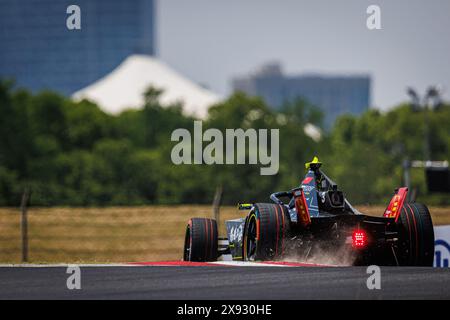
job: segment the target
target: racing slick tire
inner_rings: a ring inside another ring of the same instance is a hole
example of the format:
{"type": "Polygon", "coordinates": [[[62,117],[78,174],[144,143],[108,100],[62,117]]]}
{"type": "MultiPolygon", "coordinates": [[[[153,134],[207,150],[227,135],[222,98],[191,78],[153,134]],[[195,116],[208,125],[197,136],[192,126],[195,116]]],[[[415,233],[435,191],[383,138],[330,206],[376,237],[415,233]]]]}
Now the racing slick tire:
{"type": "Polygon", "coordinates": [[[408,266],[432,266],[434,258],[434,233],[432,221],[430,213],[428,209],[425,205],[418,203],[405,203],[402,208],[397,224],[399,225],[399,242],[397,258],[399,265],[408,266]]]}
{"type": "Polygon", "coordinates": [[[186,230],[183,261],[205,262],[210,261],[216,261],[218,256],[218,232],[217,223],[214,219],[204,218],[192,218],[188,223],[186,230]]]}
{"type": "Polygon", "coordinates": [[[247,261],[266,260],[274,260],[282,258],[286,251],[289,231],[289,215],[287,210],[284,206],[276,204],[256,203],[247,217],[244,230],[243,241],[243,260],[247,261]]]}

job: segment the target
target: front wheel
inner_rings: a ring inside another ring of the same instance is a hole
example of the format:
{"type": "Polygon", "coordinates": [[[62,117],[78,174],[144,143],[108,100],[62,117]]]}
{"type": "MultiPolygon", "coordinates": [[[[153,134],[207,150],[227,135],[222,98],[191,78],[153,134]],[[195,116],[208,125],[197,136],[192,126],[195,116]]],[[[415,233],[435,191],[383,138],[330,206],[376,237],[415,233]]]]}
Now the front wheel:
{"type": "Polygon", "coordinates": [[[198,262],[211,261],[216,261],[218,256],[218,230],[216,221],[214,219],[202,218],[192,218],[188,223],[186,229],[183,259],[185,261],[194,261],[198,262]]]}
{"type": "Polygon", "coordinates": [[[397,251],[398,264],[405,266],[432,266],[434,258],[434,233],[432,221],[430,213],[428,209],[425,205],[418,203],[405,203],[402,209],[397,223],[399,227],[399,245],[397,251]]]}

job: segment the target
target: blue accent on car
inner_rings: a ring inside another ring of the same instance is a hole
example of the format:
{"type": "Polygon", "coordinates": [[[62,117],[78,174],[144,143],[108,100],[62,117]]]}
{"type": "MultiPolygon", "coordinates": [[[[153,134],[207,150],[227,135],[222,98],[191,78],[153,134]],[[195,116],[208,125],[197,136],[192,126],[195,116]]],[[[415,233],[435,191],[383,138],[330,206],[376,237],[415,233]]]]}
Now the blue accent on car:
{"type": "Polygon", "coordinates": [[[305,183],[302,182],[301,186],[303,190],[305,197],[306,203],[308,207],[310,216],[313,217],[318,217],[319,215],[318,199],[317,195],[316,178],[315,174],[313,170],[308,170],[308,171],[303,181],[308,181],[305,183]]]}

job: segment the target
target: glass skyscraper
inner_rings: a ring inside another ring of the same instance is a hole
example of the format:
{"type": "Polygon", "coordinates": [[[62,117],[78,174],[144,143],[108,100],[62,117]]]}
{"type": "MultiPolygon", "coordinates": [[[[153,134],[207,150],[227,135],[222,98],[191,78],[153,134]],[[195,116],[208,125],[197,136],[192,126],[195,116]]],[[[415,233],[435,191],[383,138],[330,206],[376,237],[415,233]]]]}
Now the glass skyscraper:
{"type": "Polygon", "coordinates": [[[278,64],[271,64],[263,67],[257,73],[247,76],[235,78],[233,81],[233,90],[238,91],[242,91],[250,95],[262,97],[269,105],[275,108],[281,107],[284,102],[288,102],[297,98],[301,98],[321,109],[324,114],[324,123],[326,127],[330,127],[338,115],[347,113],[357,115],[362,113],[370,107],[370,91],[371,81],[370,76],[366,75],[333,76],[315,75],[283,75],[281,68],[278,64]]]}
{"type": "Polygon", "coordinates": [[[0,0],[0,78],[8,78],[15,79],[17,86],[29,88],[35,92],[44,89],[50,89],[68,95],[92,83],[113,70],[128,56],[135,53],[151,55],[155,54],[155,13],[154,0],[0,0]],[[81,10],[81,30],[69,30],[66,25],[66,20],[71,15],[65,12],[70,5],[78,5],[81,10]]]}

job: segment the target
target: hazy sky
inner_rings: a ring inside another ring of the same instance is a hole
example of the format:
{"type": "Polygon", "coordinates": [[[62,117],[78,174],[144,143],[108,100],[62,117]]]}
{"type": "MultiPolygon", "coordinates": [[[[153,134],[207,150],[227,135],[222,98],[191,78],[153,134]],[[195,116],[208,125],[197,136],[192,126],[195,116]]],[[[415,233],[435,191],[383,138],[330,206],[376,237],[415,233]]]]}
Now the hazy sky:
{"type": "Polygon", "coordinates": [[[265,0],[159,0],[157,21],[158,49],[159,57],[180,72],[196,82],[205,84],[214,91],[223,95],[231,92],[231,77],[246,73],[269,61],[281,61],[285,73],[296,74],[305,72],[344,73],[369,73],[372,77],[372,105],[385,109],[406,100],[405,87],[411,85],[423,92],[429,84],[443,84],[445,100],[450,100],[450,0],[444,0],[327,0],[294,0],[285,1],[265,0]],[[382,30],[368,30],[366,26],[367,7],[372,4],[380,5],[382,30]]]}

